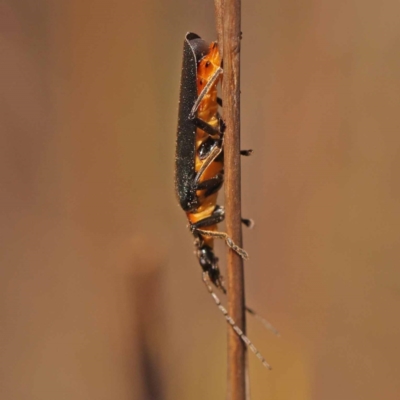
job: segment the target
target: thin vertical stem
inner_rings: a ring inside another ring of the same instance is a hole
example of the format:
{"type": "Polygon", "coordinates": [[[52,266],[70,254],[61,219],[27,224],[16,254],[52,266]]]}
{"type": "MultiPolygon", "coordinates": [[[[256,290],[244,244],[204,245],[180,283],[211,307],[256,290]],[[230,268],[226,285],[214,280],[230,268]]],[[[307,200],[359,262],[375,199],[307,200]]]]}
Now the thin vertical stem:
{"type": "MultiPolygon", "coordinates": [[[[240,68],[241,0],[215,0],[218,40],[222,46],[224,75],[223,82],[223,114],[226,125],[224,140],[225,178],[225,200],[227,233],[237,245],[242,246],[241,208],[241,182],[240,159],[240,68]]],[[[229,325],[228,334],[228,400],[246,400],[247,394],[247,364],[246,360],[247,352],[246,346],[229,325]]],[[[228,250],[227,267],[228,312],[245,334],[245,301],[243,259],[236,253],[230,249],[228,250]]]]}

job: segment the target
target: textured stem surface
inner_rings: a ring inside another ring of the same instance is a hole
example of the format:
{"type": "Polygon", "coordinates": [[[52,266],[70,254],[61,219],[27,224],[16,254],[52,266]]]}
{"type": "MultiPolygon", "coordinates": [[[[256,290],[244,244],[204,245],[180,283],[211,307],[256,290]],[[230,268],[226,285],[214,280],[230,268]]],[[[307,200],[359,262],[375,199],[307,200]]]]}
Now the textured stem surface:
{"type": "MultiPolygon", "coordinates": [[[[223,67],[224,71],[223,84],[223,115],[226,126],[224,143],[225,175],[224,185],[225,191],[226,225],[228,234],[238,246],[242,247],[241,204],[240,139],[240,70],[241,4],[240,0],[215,0],[215,4],[218,38],[223,56],[223,67]]],[[[243,342],[229,325],[228,332],[228,400],[247,400],[247,349],[243,342]]],[[[237,253],[230,249],[228,250],[227,267],[228,311],[238,326],[245,332],[245,301],[243,260],[237,253]]]]}

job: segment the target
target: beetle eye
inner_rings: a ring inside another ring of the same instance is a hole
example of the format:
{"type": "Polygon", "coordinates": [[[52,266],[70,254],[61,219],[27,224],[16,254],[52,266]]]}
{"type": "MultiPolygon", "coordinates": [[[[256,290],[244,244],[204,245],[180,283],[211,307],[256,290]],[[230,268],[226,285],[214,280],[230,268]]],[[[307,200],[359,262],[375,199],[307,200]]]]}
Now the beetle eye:
{"type": "Polygon", "coordinates": [[[205,65],[206,68],[210,66],[210,61],[207,61],[205,65]]]}
{"type": "Polygon", "coordinates": [[[199,84],[202,85],[203,85],[203,81],[204,80],[200,79],[199,84]]]}

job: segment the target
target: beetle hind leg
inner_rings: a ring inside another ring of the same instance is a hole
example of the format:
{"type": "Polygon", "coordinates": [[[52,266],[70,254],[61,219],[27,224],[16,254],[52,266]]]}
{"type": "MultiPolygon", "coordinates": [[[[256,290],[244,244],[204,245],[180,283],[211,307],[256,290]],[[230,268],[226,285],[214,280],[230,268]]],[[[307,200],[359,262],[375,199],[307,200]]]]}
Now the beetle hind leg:
{"type": "Polygon", "coordinates": [[[196,190],[205,190],[205,192],[204,196],[207,197],[219,191],[221,188],[223,184],[224,178],[222,173],[218,174],[214,177],[206,180],[197,184],[196,186],[196,190]]]}

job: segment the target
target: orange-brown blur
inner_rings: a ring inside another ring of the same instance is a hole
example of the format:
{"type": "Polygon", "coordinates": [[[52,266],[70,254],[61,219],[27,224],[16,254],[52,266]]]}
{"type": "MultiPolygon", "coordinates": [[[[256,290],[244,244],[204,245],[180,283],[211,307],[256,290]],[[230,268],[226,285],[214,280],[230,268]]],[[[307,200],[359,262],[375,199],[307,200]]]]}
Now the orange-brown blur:
{"type": "MultiPolygon", "coordinates": [[[[178,400],[225,399],[227,325],[201,281],[201,269],[193,252],[193,238],[174,195],[174,154],[183,41],[187,31],[195,32],[208,41],[216,40],[213,2],[183,1],[3,0],[0,4],[0,216],[0,400],[178,400]]],[[[255,219],[255,229],[244,231],[244,246],[251,258],[245,263],[247,303],[281,330],[282,338],[276,338],[248,316],[248,335],[273,367],[270,373],[249,353],[250,380],[252,400],[395,400],[399,399],[400,319],[400,209],[400,100],[399,1],[350,0],[301,2],[274,0],[242,3],[241,80],[242,149],[253,148],[255,154],[242,160],[243,216],[255,219]]],[[[223,256],[227,246],[216,241],[216,255],[223,256]]],[[[223,275],[225,260],[219,260],[223,275]]]]}
{"type": "MultiPolygon", "coordinates": [[[[199,95],[210,80],[216,73],[221,64],[221,59],[217,44],[218,43],[214,42],[210,44],[209,53],[202,58],[198,64],[197,71],[197,90],[199,95]]],[[[201,101],[198,108],[197,117],[214,128],[219,128],[219,121],[217,117],[218,108],[217,99],[217,86],[222,77],[221,73],[213,84],[208,90],[201,101]]],[[[195,223],[211,216],[215,208],[218,195],[218,192],[205,197],[205,190],[199,190],[197,193],[200,205],[195,212],[186,213],[191,223],[195,223]]],[[[198,128],[196,134],[196,150],[195,171],[198,172],[201,168],[205,160],[201,160],[197,152],[201,145],[209,138],[209,134],[198,128]]],[[[223,163],[218,161],[213,161],[207,168],[201,176],[199,181],[202,182],[213,178],[223,171],[223,163]]],[[[214,248],[214,238],[203,236],[203,240],[210,248],[214,248]]],[[[204,230],[217,231],[217,225],[203,227],[204,230]]]]}

